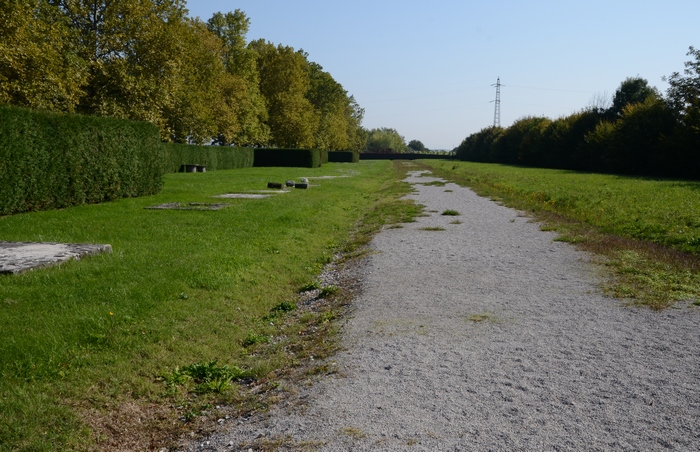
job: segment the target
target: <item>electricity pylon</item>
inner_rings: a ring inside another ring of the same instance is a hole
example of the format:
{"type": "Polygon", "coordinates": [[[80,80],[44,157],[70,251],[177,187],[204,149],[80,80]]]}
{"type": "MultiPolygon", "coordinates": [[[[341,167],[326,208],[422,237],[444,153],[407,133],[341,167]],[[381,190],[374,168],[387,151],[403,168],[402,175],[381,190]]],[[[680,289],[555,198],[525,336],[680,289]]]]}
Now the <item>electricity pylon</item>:
{"type": "Polygon", "coordinates": [[[490,85],[496,87],[495,109],[494,114],[494,120],[493,127],[500,127],[500,89],[501,85],[500,80],[499,76],[495,85],[490,85]]]}

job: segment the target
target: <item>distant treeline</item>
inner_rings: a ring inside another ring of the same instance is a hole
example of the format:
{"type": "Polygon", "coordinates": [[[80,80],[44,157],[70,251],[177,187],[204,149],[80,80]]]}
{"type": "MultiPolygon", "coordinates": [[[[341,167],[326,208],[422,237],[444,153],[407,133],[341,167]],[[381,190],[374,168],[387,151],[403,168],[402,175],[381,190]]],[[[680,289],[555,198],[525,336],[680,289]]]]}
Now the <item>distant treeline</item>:
{"type": "Polygon", "coordinates": [[[150,122],[158,128],[163,141],[199,144],[212,142],[225,145],[360,151],[366,143],[367,132],[360,125],[364,111],[337,81],[319,65],[309,60],[306,52],[260,40],[246,42],[250,21],[242,11],[215,14],[205,22],[189,16],[183,0],[114,0],[108,1],[25,0],[4,2],[0,10],[0,103],[46,111],[104,116],[150,122]]]}
{"type": "Polygon", "coordinates": [[[490,127],[468,136],[457,149],[457,157],[461,160],[623,174],[700,179],[700,51],[690,47],[688,54],[695,59],[685,63],[683,74],[676,72],[664,79],[670,84],[665,98],[643,78],[629,78],[621,83],[609,106],[592,106],[572,115],[553,120],[545,117],[527,117],[517,120],[508,128],[490,127]]]}

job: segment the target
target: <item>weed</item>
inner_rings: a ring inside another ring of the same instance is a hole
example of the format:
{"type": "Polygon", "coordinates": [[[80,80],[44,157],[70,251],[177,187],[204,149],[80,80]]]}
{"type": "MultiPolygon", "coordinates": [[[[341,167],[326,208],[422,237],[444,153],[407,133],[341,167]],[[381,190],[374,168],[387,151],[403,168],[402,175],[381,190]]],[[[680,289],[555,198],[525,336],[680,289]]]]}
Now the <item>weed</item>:
{"type": "Polygon", "coordinates": [[[467,317],[467,321],[479,323],[479,322],[483,322],[485,321],[495,323],[499,322],[499,320],[494,314],[486,312],[487,313],[474,314],[470,315],[467,317]]]}
{"type": "Polygon", "coordinates": [[[183,370],[179,367],[175,367],[175,369],[169,374],[163,375],[160,379],[165,382],[168,386],[185,385],[192,378],[189,373],[183,370]]]}
{"type": "Polygon", "coordinates": [[[332,321],[336,319],[337,318],[336,314],[332,311],[327,311],[320,316],[320,322],[323,323],[327,323],[332,321]]]}
{"type": "Polygon", "coordinates": [[[238,366],[217,365],[217,361],[211,361],[209,362],[202,362],[183,367],[182,372],[190,376],[196,384],[205,383],[214,381],[225,380],[229,381],[241,379],[249,376],[249,373],[242,370],[238,366]]]}
{"type": "Polygon", "coordinates": [[[458,211],[450,209],[446,209],[448,210],[443,211],[441,215],[446,216],[459,216],[460,214],[458,211]]]}
{"type": "Polygon", "coordinates": [[[295,303],[284,301],[271,309],[269,313],[262,318],[263,321],[267,322],[278,319],[285,314],[295,310],[297,307],[295,303]]]}
{"type": "Polygon", "coordinates": [[[443,191],[446,193],[451,193],[454,191],[450,189],[447,189],[443,191]]]}
{"type": "Polygon", "coordinates": [[[302,286],[298,291],[299,292],[305,292],[314,290],[319,289],[321,288],[320,283],[317,281],[312,281],[302,286]]]}
{"type": "Polygon", "coordinates": [[[428,231],[445,231],[445,228],[441,227],[423,227],[419,229],[421,230],[428,231]]]}
{"type": "Polygon", "coordinates": [[[454,220],[449,223],[451,224],[456,224],[454,225],[460,224],[464,223],[463,222],[459,220],[454,220]]]}
{"type": "Polygon", "coordinates": [[[444,181],[439,181],[435,180],[437,181],[432,181],[427,183],[423,183],[422,185],[429,186],[439,186],[441,187],[446,185],[446,182],[444,181]]]}
{"type": "Polygon", "coordinates": [[[348,436],[357,439],[365,438],[366,434],[359,429],[354,427],[347,427],[340,430],[340,433],[346,436],[348,436]]]}
{"type": "Polygon", "coordinates": [[[249,347],[256,344],[263,343],[270,343],[270,336],[264,334],[256,333],[249,333],[242,341],[242,345],[245,347],[249,347]]]}
{"type": "Polygon", "coordinates": [[[330,285],[322,288],[320,294],[319,293],[319,298],[326,298],[337,294],[340,292],[340,288],[336,286],[332,285],[330,285]]]}
{"type": "Polygon", "coordinates": [[[295,303],[285,301],[272,308],[271,312],[284,312],[282,313],[290,312],[296,309],[297,307],[295,303]]]}

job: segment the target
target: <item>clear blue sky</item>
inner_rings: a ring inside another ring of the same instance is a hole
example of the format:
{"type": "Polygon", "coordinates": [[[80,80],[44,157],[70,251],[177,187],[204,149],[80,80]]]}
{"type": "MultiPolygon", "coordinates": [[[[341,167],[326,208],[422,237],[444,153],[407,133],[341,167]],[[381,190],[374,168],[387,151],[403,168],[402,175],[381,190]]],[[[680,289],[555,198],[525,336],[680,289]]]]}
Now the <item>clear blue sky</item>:
{"type": "Polygon", "coordinates": [[[589,105],[595,96],[612,95],[626,77],[642,76],[664,93],[667,87],[661,77],[683,69],[689,45],[700,47],[700,0],[601,0],[573,1],[375,0],[338,1],[334,0],[191,0],[186,3],[191,15],[206,20],[215,12],[244,11],[251,21],[248,41],[260,38],[308,51],[309,59],[323,66],[366,110],[363,124],[366,128],[393,127],[408,140],[418,139],[431,149],[453,149],[467,136],[493,123],[496,78],[501,78],[501,125],[508,126],[525,115],[543,115],[552,118],[568,115],[589,105]]]}

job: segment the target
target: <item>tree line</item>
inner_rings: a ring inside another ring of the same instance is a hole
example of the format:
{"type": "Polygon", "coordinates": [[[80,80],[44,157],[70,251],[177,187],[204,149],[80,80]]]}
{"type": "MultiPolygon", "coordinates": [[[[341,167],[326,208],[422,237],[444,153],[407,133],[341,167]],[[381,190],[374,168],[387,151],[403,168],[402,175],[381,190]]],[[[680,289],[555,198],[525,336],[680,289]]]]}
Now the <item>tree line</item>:
{"type": "Polygon", "coordinates": [[[0,0],[0,103],[44,110],[106,116],[151,122],[159,128],[162,140],[183,143],[304,148],[359,151],[366,145],[368,132],[360,125],[365,112],[340,84],[305,52],[264,40],[246,41],[250,20],[242,11],[215,14],[206,21],[188,17],[185,0],[0,0]]]}
{"type": "Polygon", "coordinates": [[[489,127],[468,136],[457,149],[457,157],[463,160],[587,171],[662,177],[700,178],[700,49],[690,48],[688,54],[692,59],[686,62],[683,73],[675,72],[664,79],[670,84],[665,96],[641,77],[628,78],[617,88],[610,105],[593,105],[571,115],[552,120],[545,117],[530,116],[519,119],[507,128],[489,127]]]}

